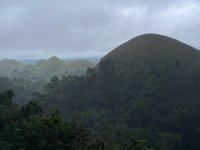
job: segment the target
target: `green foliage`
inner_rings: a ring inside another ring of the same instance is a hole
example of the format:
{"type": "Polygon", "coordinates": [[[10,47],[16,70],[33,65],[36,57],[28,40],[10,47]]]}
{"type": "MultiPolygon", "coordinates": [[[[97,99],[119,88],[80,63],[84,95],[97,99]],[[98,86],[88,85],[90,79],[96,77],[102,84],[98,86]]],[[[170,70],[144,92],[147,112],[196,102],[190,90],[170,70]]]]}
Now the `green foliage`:
{"type": "Polygon", "coordinates": [[[76,75],[82,75],[86,73],[86,69],[89,67],[93,67],[96,63],[91,61],[81,60],[76,60],[72,61],[72,60],[65,61],[58,58],[54,56],[55,57],[52,57],[47,60],[41,60],[37,62],[39,63],[33,64],[23,64],[15,60],[9,59],[5,59],[0,61],[0,92],[6,91],[7,90],[12,89],[14,90],[16,94],[14,98],[13,97],[14,101],[20,104],[27,104],[29,100],[32,100],[33,98],[32,94],[34,93],[43,92],[44,87],[50,79],[51,77],[56,76],[60,78],[63,76],[76,75]]]}
{"type": "Polygon", "coordinates": [[[77,123],[67,122],[63,121],[60,116],[58,111],[55,111],[50,118],[44,118],[42,115],[42,109],[40,105],[36,102],[29,102],[29,104],[22,106],[15,105],[10,101],[14,95],[12,91],[8,91],[0,94],[0,149],[5,150],[40,150],[38,149],[47,150],[67,150],[65,149],[74,150],[104,150],[106,145],[102,142],[91,138],[89,134],[81,127],[77,123]]]}
{"type": "Polygon", "coordinates": [[[146,141],[144,140],[138,140],[132,139],[130,142],[123,145],[122,146],[120,149],[121,150],[154,150],[149,148],[146,146],[146,141]]]}
{"type": "MultiPolygon", "coordinates": [[[[54,76],[46,86],[44,90],[38,89],[33,98],[41,102],[44,108],[53,107],[48,110],[44,109],[46,114],[52,109],[59,110],[60,116],[57,110],[51,114],[43,115],[41,107],[35,102],[31,102],[23,106],[14,105],[11,101],[13,93],[8,91],[0,95],[0,148],[5,149],[44,149],[97,150],[102,150],[107,149],[112,150],[150,150],[149,146],[161,150],[189,150],[200,149],[199,138],[200,140],[200,123],[199,119],[200,115],[200,96],[199,92],[200,86],[200,52],[195,49],[176,40],[163,36],[152,34],[148,34],[135,38],[120,46],[104,57],[94,69],[88,68],[86,75],[71,75],[65,71],[66,76],[62,78],[54,76]],[[75,120],[81,123],[86,129],[91,131],[93,138],[81,127],[75,123],[66,122],[61,119],[60,115],[66,120],[75,120]],[[103,140],[95,140],[100,137],[103,140]]],[[[14,89],[21,89],[26,94],[26,89],[41,87],[39,82],[33,85],[20,83],[21,80],[15,81],[15,84],[9,80],[1,79],[0,89],[14,86],[14,89]]],[[[64,65],[60,60],[55,57],[46,62],[57,62],[53,66],[58,66],[55,72],[60,72],[64,65]]],[[[43,67],[42,71],[48,70],[48,65],[43,62],[37,65],[43,67]]]]}
{"type": "MultiPolygon", "coordinates": [[[[80,76],[70,76],[58,79],[53,78],[51,82],[46,86],[45,92],[36,98],[40,99],[44,101],[60,111],[61,115],[66,119],[78,120],[83,126],[91,131],[93,135],[100,136],[117,147],[122,143],[126,142],[133,137],[137,139],[146,139],[150,147],[161,150],[187,150],[200,149],[200,145],[198,141],[200,138],[199,128],[200,124],[199,118],[200,114],[200,103],[199,98],[200,80],[200,52],[192,47],[173,39],[159,35],[149,34],[135,38],[120,46],[104,57],[94,69],[88,69],[86,75],[80,76]]],[[[138,145],[133,142],[126,147],[128,149],[135,144],[136,149],[138,145]]]]}

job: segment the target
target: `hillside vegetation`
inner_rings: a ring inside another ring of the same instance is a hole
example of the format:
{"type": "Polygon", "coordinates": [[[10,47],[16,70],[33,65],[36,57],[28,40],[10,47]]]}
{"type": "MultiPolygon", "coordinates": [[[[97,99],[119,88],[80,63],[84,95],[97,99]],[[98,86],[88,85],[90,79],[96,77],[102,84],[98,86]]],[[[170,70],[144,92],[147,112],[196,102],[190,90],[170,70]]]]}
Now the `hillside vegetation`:
{"type": "Polygon", "coordinates": [[[52,78],[51,82],[47,85],[44,93],[38,93],[37,98],[46,102],[55,108],[60,110],[62,116],[66,119],[73,119],[77,120],[87,128],[91,130],[94,135],[103,137],[108,141],[115,144],[125,141],[133,136],[137,139],[146,139],[151,147],[161,150],[192,150],[200,148],[199,140],[200,136],[199,128],[200,124],[199,118],[200,114],[200,95],[199,91],[200,87],[200,52],[196,49],[179,41],[165,36],[154,34],[145,34],[132,39],[118,47],[102,58],[99,64],[93,69],[88,69],[86,75],[82,76],[71,76],[60,79],[56,78],[52,78]]]}
{"type": "MultiPolygon", "coordinates": [[[[71,61],[64,62],[55,56],[46,61],[42,61],[35,65],[30,65],[28,73],[37,74],[39,78],[39,82],[29,82],[26,86],[19,80],[10,80],[6,78],[1,79],[0,89],[7,90],[6,86],[18,88],[21,83],[21,90],[27,93],[26,89],[31,89],[29,85],[33,84],[36,89],[40,87],[44,76],[50,78],[49,82],[44,84],[40,90],[36,90],[31,98],[39,102],[43,108],[43,117],[51,116],[53,110],[59,110],[61,117],[68,122],[75,120],[81,124],[86,131],[90,131],[90,135],[85,136],[80,128],[64,122],[59,116],[57,111],[49,118],[44,119],[36,114],[27,119],[24,112],[32,110],[33,105],[39,107],[35,102],[29,104],[21,107],[13,108],[13,104],[11,105],[12,92],[7,92],[0,95],[1,108],[0,123],[7,124],[3,116],[8,116],[8,120],[12,120],[12,113],[24,116],[20,118],[13,117],[17,124],[8,121],[8,126],[13,126],[11,132],[7,132],[9,128],[3,126],[6,130],[1,130],[0,135],[3,145],[18,147],[12,142],[22,143],[22,149],[27,147],[29,141],[33,138],[33,140],[39,148],[47,146],[44,142],[49,142],[57,145],[61,144],[61,149],[67,149],[71,142],[76,144],[77,136],[82,138],[78,142],[79,145],[86,139],[88,141],[76,149],[83,150],[91,148],[91,150],[149,150],[151,146],[156,150],[196,150],[200,149],[200,145],[199,141],[200,137],[200,91],[200,51],[190,46],[175,39],[166,36],[155,34],[145,34],[132,39],[113,50],[100,60],[100,62],[94,67],[89,68],[82,74],[73,68],[86,67],[90,67],[87,61],[78,61],[75,63],[71,61]],[[43,129],[51,131],[48,139],[44,138],[48,135],[39,135],[43,129]],[[29,140],[21,138],[24,133],[31,133],[24,137],[29,140]],[[13,139],[10,133],[14,133],[17,139],[13,139]],[[22,126],[18,126],[18,120],[22,122],[22,126]],[[95,142],[91,139],[102,139],[95,142]],[[19,129],[24,132],[16,132],[19,129]],[[57,120],[54,123],[55,115],[57,120]],[[56,132],[53,131],[56,126],[56,132]],[[70,143],[67,137],[70,137],[70,143]],[[41,72],[43,75],[39,77],[41,72]],[[64,75],[60,77],[60,73],[64,75]],[[8,139],[6,135],[10,135],[8,139]],[[68,68],[65,72],[65,67],[68,68]]],[[[22,97],[26,97],[23,92],[22,97]]]]}
{"type": "Polygon", "coordinates": [[[81,59],[73,60],[62,60],[55,56],[54,56],[46,60],[40,60],[35,63],[36,64],[30,64],[22,63],[16,60],[10,59],[4,59],[0,61],[0,92],[3,92],[4,90],[13,89],[17,95],[14,97],[14,101],[21,104],[25,104],[31,99],[33,99],[33,94],[36,92],[42,92],[44,87],[50,80],[53,76],[56,76],[60,78],[64,76],[75,75],[81,75],[85,74],[88,67],[93,67],[96,63],[97,62],[86,60],[79,60],[81,59]]]}

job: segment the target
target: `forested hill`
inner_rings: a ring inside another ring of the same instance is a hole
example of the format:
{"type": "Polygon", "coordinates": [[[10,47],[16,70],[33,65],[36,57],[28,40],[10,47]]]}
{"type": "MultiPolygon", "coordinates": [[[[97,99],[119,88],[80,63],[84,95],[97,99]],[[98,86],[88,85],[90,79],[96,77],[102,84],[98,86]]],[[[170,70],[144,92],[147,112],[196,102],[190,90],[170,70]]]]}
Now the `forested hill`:
{"type": "Polygon", "coordinates": [[[94,67],[97,62],[93,60],[88,59],[73,59],[63,60],[55,56],[52,57],[46,60],[35,60],[35,63],[30,64],[30,62],[26,61],[27,62],[22,62],[12,59],[4,59],[0,61],[0,92],[11,89],[15,91],[15,94],[14,101],[21,104],[27,103],[29,100],[33,98],[32,95],[34,92],[38,92],[38,91],[42,92],[44,87],[49,81],[51,77],[56,76],[60,78],[63,76],[76,75],[81,75],[85,74],[88,67],[94,67]]]}
{"type": "Polygon", "coordinates": [[[116,48],[103,58],[95,68],[88,69],[86,75],[80,76],[69,76],[61,79],[54,77],[46,87],[44,93],[37,93],[35,98],[45,103],[47,103],[55,108],[60,110],[62,116],[66,119],[73,119],[77,120],[95,135],[104,137],[108,141],[115,144],[124,141],[133,137],[137,139],[146,139],[151,147],[161,150],[189,150],[200,149],[199,138],[200,140],[200,134],[199,130],[200,124],[199,118],[200,114],[200,52],[194,48],[176,40],[165,36],[154,34],[147,34],[136,37],[116,48]]]}

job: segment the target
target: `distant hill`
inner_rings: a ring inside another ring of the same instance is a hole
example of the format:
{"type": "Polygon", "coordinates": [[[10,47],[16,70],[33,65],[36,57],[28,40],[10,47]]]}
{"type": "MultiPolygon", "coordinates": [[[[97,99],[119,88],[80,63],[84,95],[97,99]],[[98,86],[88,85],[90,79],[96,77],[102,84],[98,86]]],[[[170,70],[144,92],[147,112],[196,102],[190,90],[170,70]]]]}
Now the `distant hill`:
{"type": "Polygon", "coordinates": [[[11,66],[18,68],[16,67],[21,67],[22,64],[19,62],[13,59],[4,59],[0,61],[1,64],[8,64],[13,65],[11,66]]]}
{"type": "Polygon", "coordinates": [[[95,66],[96,64],[97,63],[86,60],[78,60],[74,61],[68,61],[67,64],[67,69],[70,70],[81,70],[89,68],[87,67],[91,68],[95,66]]]}
{"type": "Polygon", "coordinates": [[[33,75],[38,76],[51,76],[58,75],[62,74],[67,70],[65,62],[58,58],[59,57],[54,56],[50,58],[46,61],[40,64],[36,69],[33,74],[33,75]]]}
{"type": "Polygon", "coordinates": [[[43,59],[37,60],[29,60],[19,61],[11,59],[5,59],[0,61],[0,77],[5,76],[13,78],[44,78],[48,79],[53,76],[61,76],[65,75],[74,74],[80,75],[85,73],[87,68],[90,67],[90,68],[95,66],[96,62],[88,60],[79,59],[75,60],[62,60],[55,56],[53,56],[47,60],[43,59]]]}
{"type": "Polygon", "coordinates": [[[21,70],[23,68],[23,64],[22,64],[15,60],[11,59],[4,59],[0,61],[0,76],[6,76],[10,77],[14,71],[19,70],[21,70]]]}

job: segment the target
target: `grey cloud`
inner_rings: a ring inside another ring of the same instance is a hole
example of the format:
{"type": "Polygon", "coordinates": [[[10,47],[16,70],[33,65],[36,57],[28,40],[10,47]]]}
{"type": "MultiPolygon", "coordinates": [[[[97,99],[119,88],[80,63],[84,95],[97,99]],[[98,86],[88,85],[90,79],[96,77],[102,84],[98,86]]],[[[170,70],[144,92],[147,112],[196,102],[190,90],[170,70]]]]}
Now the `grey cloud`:
{"type": "Polygon", "coordinates": [[[0,52],[1,58],[9,56],[18,58],[23,57],[48,57],[51,55],[56,55],[64,57],[98,56],[102,56],[123,42],[137,35],[148,32],[154,32],[174,37],[194,46],[199,47],[198,39],[200,38],[200,30],[198,27],[200,24],[198,17],[200,14],[199,8],[200,4],[197,0],[168,0],[164,1],[156,0],[134,0],[128,0],[124,1],[118,0],[63,0],[14,0],[0,0],[0,52]]]}

